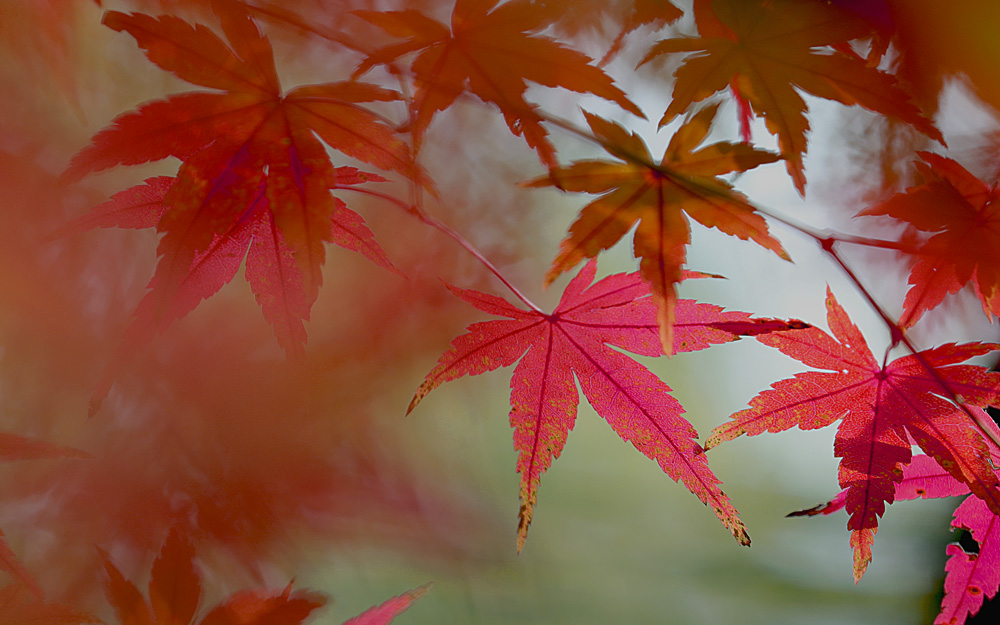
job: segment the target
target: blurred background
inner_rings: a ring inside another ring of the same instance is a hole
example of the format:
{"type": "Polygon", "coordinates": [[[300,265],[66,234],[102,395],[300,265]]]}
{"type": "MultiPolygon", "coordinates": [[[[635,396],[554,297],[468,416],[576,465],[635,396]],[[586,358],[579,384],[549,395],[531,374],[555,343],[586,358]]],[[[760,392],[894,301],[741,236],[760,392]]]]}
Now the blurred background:
{"type": "MultiPolygon", "coordinates": [[[[130,38],[99,25],[104,9],[167,12],[216,27],[202,1],[4,0],[0,8],[0,379],[0,430],[82,449],[92,458],[21,461],[0,466],[0,524],[11,547],[51,597],[112,618],[99,588],[98,545],[141,587],[168,528],[183,523],[195,539],[208,605],[244,587],[295,585],[328,593],[332,603],[310,622],[337,623],[405,590],[433,581],[434,589],[396,621],[401,624],[812,623],[930,623],[938,610],[953,500],[903,502],[890,507],[880,525],[873,562],[861,584],[853,584],[845,515],[791,520],[784,514],[823,502],[838,492],[832,428],[736,440],[710,452],[710,462],[751,531],[752,548],[737,546],[707,508],[616,435],[584,402],[563,454],[545,475],[526,547],[515,554],[518,485],[509,422],[509,370],[444,384],[404,419],[411,395],[455,335],[483,316],[449,294],[440,281],[508,297],[502,286],[456,244],[388,203],[345,192],[339,196],[364,217],[406,280],[339,248],[329,247],[321,296],[312,309],[306,362],[286,362],[241,275],[162,335],[127,367],[99,414],[87,420],[87,402],[156,266],[156,234],[148,231],[96,231],[50,241],[45,236],[111,195],[154,175],[172,175],[177,162],[110,170],[67,186],[57,180],[70,158],[117,115],[143,102],[193,88],[149,63],[130,38]]],[[[437,116],[421,158],[442,194],[427,210],[464,235],[537,303],[554,307],[568,276],[543,291],[540,280],[585,197],[515,186],[543,173],[535,154],[509,133],[495,109],[470,98],[437,116]]],[[[779,163],[734,179],[755,204],[817,228],[892,237],[882,224],[850,219],[862,207],[909,182],[909,155],[923,140],[866,112],[808,98],[813,130],[807,159],[808,195],[800,199],[779,163]]],[[[995,98],[985,86],[989,35],[964,29],[991,16],[990,3],[967,0],[945,16],[929,1],[906,13],[890,1],[872,19],[900,34],[885,63],[897,63],[948,139],[949,155],[989,181],[997,176],[995,98]]],[[[781,225],[772,228],[795,262],[695,225],[688,267],[728,278],[683,284],[681,295],[766,317],[796,318],[825,326],[824,294],[827,283],[865,333],[875,354],[884,353],[889,335],[860,295],[812,241],[781,225]]],[[[641,361],[665,379],[703,437],[767,385],[800,370],[799,364],[749,339],[701,352],[641,361]]],[[[346,79],[360,58],[356,52],[290,24],[283,9],[304,17],[315,31],[370,36],[349,8],[390,8],[386,2],[256,2],[272,13],[260,26],[273,39],[282,86],[346,79]]],[[[647,27],[634,33],[606,69],[654,122],[640,123],[599,101],[532,87],[528,99],[580,125],[580,107],[627,122],[660,154],[674,126],[655,132],[679,58],[632,70],[655,34],[647,27]]],[[[912,335],[920,345],[999,338],[969,292],[928,314],[912,335]]],[[[630,4],[622,0],[575,12],[555,29],[597,59],[604,55],[630,4]]],[[[888,252],[849,249],[844,252],[883,305],[898,314],[909,270],[888,252]]],[[[593,146],[553,131],[562,161],[604,155],[593,146]]],[[[630,248],[624,243],[600,257],[600,274],[635,270],[630,248]]],[[[737,137],[736,106],[725,103],[711,140],[737,137]]],[[[445,19],[451,3],[404,2],[445,19]]],[[[756,122],[754,141],[774,150],[773,137],[756,122]]],[[[405,185],[386,182],[385,192],[408,197],[405,185]]],[[[686,16],[672,28],[692,34],[693,22],[686,16]]]]}

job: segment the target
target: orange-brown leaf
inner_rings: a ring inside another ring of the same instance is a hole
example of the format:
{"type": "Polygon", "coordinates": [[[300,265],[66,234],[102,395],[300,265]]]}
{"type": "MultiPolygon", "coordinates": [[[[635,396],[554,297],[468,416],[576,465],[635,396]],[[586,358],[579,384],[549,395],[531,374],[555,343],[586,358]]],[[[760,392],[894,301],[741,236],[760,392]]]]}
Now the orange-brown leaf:
{"type": "Polygon", "coordinates": [[[824,427],[839,421],[834,446],[834,455],[840,458],[839,482],[846,491],[846,508],[849,514],[848,529],[852,531],[851,544],[855,551],[854,580],[860,579],[870,561],[872,543],[886,504],[892,503],[905,466],[911,462],[911,441],[917,444],[954,478],[965,484],[996,513],[1000,513],[1000,482],[990,461],[989,442],[964,408],[943,398],[961,396],[964,406],[987,406],[1000,402],[1000,374],[978,366],[958,364],[1000,348],[1000,344],[947,344],[879,365],[862,335],[829,290],[827,294],[828,323],[833,336],[818,328],[763,334],[757,339],[820,371],[807,371],[777,382],[750,401],[750,407],[731,416],[732,420],[715,428],[705,443],[707,449],[742,435],[754,436],[766,432],[779,432],[795,427],[805,430],[824,427]]]}
{"type": "Polygon", "coordinates": [[[554,186],[564,191],[605,194],[586,206],[573,224],[546,276],[546,284],[585,259],[611,247],[638,222],[633,241],[635,256],[641,259],[640,270],[643,279],[649,283],[658,305],[661,342],[666,353],[673,353],[672,327],[677,296],[675,286],[681,279],[690,237],[688,216],[706,227],[713,227],[744,240],[749,239],[787,259],[787,255],[778,241],[770,235],[765,221],[743,195],[717,176],[747,169],[778,160],[777,155],[742,144],[722,142],[697,149],[707,134],[718,107],[709,107],[693,117],[675,134],[659,163],[654,163],[642,139],[618,125],[591,114],[586,116],[593,132],[604,143],[605,149],[622,162],[593,160],[575,162],[566,167],[554,168],[548,176],[524,183],[531,187],[554,186]]]}
{"type": "Polygon", "coordinates": [[[46,602],[25,585],[16,582],[0,589],[0,625],[78,625],[86,623],[101,623],[100,619],[87,613],[64,604],[46,602]]]}
{"type": "Polygon", "coordinates": [[[881,203],[862,210],[858,216],[888,216],[904,222],[918,230],[933,234],[916,249],[915,260],[909,279],[912,288],[906,294],[900,326],[906,328],[916,323],[924,313],[940,304],[945,298],[971,283],[987,317],[1000,316],[1000,259],[995,251],[1000,248],[1000,188],[982,181],[951,158],[927,152],[920,152],[917,164],[923,181],[881,203]]]}
{"type": "Polygon", "coordinates": [[[446,109],[465,91],[500,109],[511,132],[524,138],[548,167],[556,164],[555,154],[535,105],[524,99],[529,81],[548,87],[560,87],[582,93],[590,93],[616,103],[639,117],[641,112],[602,70],[591,64],[589,57],[536,32],[550,25],[551,8],[523,0],[516,0],[498,6],[498,0],[458,0],[455,5],[450,27],[417,11],[357,11],[356,14],[392,35],[407,40],[377,50],[361,63],[354,76],[360,75],[374,65],[392,62],[406,54],[417,53],[411,66],[417,80],[414,104],[415,117],[412,128],[417,144],[435,114],[446,109]]]}
{"type": "Polygon", "coordinates": [[[806,104],[798,91],[850,105],[857,105],[907,123],[928,136],[943,143],[942,133],[917,108],[891,75],[871,67],[861,58],[830,47],[871,35],[871,25],[827,2],[808,0],[702,0],[695,3],[695,14],[701,36],[696,38],[677,38],[660,41],[650,49],[640,64],[664,54],[693,52],[676,71],[672,99],[660,122],[662,126],[709,96],[731,87],[749,104],[755,114],[764,118],[769,131],[776,136],[790,176],[799,192],[804,193],[806,182],[802,158],[806,152],[809,123],[806,117],[806,104]]]}

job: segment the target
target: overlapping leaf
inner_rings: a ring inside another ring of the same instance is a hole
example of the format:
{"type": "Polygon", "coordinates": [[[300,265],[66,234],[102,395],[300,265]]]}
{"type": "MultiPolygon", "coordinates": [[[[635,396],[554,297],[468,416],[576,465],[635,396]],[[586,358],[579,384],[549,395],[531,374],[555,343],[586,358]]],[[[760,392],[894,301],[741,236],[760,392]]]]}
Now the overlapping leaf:
{"type": "Polygon", "coordinates": [[[994,598],[1000,585],[1000,518],[979,498],[970,495],[957,507],[951,524],[953,528],[969,531],[979,546],[979,552],[972,554],[966,553],[959,544],[948,545],[946,552],[949,557],[945,567],[946,572],[943,598],[940,612],[934,621],[935,625],[960,625],[980,610],[984,600],[994,598]]]}
{"type": "MultiPolygon", "coordinates": [[[[456,295],[484,312],[507,319],[472,324],[467,334],[457,337],[414,395],[409,411],[441,383],[467,375],[476,375],[518,362],[511,379],[511,422],[521,478],[518,549],[523,545],[534,512],[541,475],[560,454],[575,419],[578,400],[574,374],[591,405],[621,437],[657,463],[673,480],[681,482],[714,512],[740,543],[749,544],[746,529],[707,463],[693,426],[681,416],[685,410],[670,394],[670,387],[641,365],[612,347],[647,356],[662,355],[658,337],[656,307],[637,273],[611,275],[593,284],[597,264],[592,261],[568,285],[557,308],[550,314],[517,308],[499,297],[475,291],[450,287],[456,295]]],[[[752,335],[805,326],[798,322],[753,319],[741,312],[723,312],[719,307],[679,299],[674,339],[677,351],[692,351],[752,335]]]]}
{"type": "Polygon", "coordinates": [[[657,303],[661,342],[666,352],[671,353],[674,342],[671,337],[677,299],[675,286],[681,279],[690,233],[685,213],[699,223],[745,240],[749,239],[787,259],[787,255],[778,241],[769,235],[766,222],[743,195],[717,176],[746,170],[778,160],[777,155],[742,144],[719,142],[697,149],[707,136],[718,107],[709,107],[692,117],[672,138],[660,162],[655,164],[641,138],[614,123],[587,113],[588,123],[609,152],[622,161],[585,160],[552,170],[548,176],[524,183],[530,187],[552,186],[568,191],[605,194],[584,208],[560,246],[560,250],[545,278],[548,284],[566,270],[612,246],[638,222],[633,241],[635,256],[641,259],[640,274],[649,284],[657,303]]]}
{"type": "MultiPolygon", "coordinates": [[[[120,371],[156,334],[194,309],[201,300],[211,296],[232,279],[246,257],[245,274],[266,319],[271,323],[278,341],[290,355],[302,356],[306,337],[304,322],[309,317],[310,305],[302,290],[302,277],[293,253],[269,208],[268,194],[263,187],[248,203],[245,210],[226,230],[217,234],[207,248],[196,253],[186,273],[171,292],[169,301],[159,302],[164,296],[157,292],[159,274],[149,284],[150,291],[140,303],[122,342],[102,375],[91,401],[91,414],[97,410],[120,371]]],[[[165,199],[175,182],[174,178],[161,176],[116,194],[110,200],[95,207],[91,212],[64,226],[56,235],[71,234],[97,227],[144,228],[156,226],[169,208],[165,199]]],[[[341,246],[361,253],[376,263],[395,271],[363,220],[338,198],[333,198],[334,209],[329,216],[332,239],[341,246]]],[[[336,167],[334,171],[334,189],[383,178],[349,167],[336,167]]]]}
{"type": "Polygon", "coordinates": [[[607,52],[597,64],[602,67],[612,60],[621,50],[627,37],[636,30],[643,27],[661,28],[676,21],[683,15],[683,11],[667,0],[541,0],[541,4],[551,9],[556,15],[555,25],[559,33],[565,33],[571,37],[596,32],[603,34],[615,34],[607,52]]]}
{"type": "Polygon", "coordinates": [[[797,90],[850,105],[857,105],[907,123],[933,139],[943,142],[942,135],[898,86],[894,77],[871,66],[840,43],[872,35],[870,26],[831,3],[814,0],[697,0],[694,6],[700,36],[661,40],[648,51],[642,63],[664,54],[693,52],[676,71],[672,99],[660,123],[664,125],[696,103],[730,86],[738,97],[746,101],[756,115],[764,117],[769,131],[776,136],[789,173],[799,193],[804,193],[806,181],[802,159],[807,149],[806,133],[809,129],[805,103],[797,90]]]}
{"type": "Polygon", "coordinates": [[[149,294],[140,307],[139,322],[162,329],[231,279],[242,255],[250,247],[249,278],[265,315],[288,354],[301,353],[305,342],[303,323],[318,292],[327,241],[355,250],[388,267],[387,259],[360,217],[331,195],[331,188],[364,182],[363,174],[345,182],[344,169],[334,167],[321,141],[347,155],[424,182],[406,147],[387,124],[357,103],[396,100],[399,94],[366,83],[346,82],[301,86],[283,95],[275,70],[270,44],[236,2],[215,5],[229,46],[207,28],[172,17],[108,12],[103,20],[108,27],[131,34],[152,62],[189,82],[224,92],[189,92],[142,105],[137,111],[122,114],[75,157],[65,175],[70,179],[120,164],[137,164],[174,156],[184,161],[173,183],[161,178],[122,194],[74,227],[105,225],[132,227],[155,225],[163,235],[158,250],[160,258],[149,294]]]}
{"type": "Polygon", "coordinates": [[[555,152],[535,105],[525,100],[528,81],[549,87],[560,87],[581,93],[590,93],[614,102],[640,117],[641,112],[602,70],[590,64],[591,58],[536,32],[549,26],[558,16],[551,7],[525,0],[515,0],[499,5],[499,0],[457,0],[448,26],[415,10],[397,11],[357,11],[357,15],[404,41],[378,49],[362,62],[355,74],[360,75],[375,65],[391,63],[406,54],[417,53],[411,66],[417,81],[411,130],[417,143],[435,114],[450,107],[457,97],[466,91],[499,107],[511,132],[522,137],[538,154],[543,163],[550,167],[556,166],[555,152]]]}
{"type": "Polygon", "coordinates": [[[946,398],[958,397],[968,406],[984,407],[1000,401],[1000,374],[978,366],[956,364],[999,348],[999,344],[948,344],[897,359],[880,367],[870,352],[864,338],[829,290],[827,297],[828,321],[833,337],[816,327],[796,332],[779,332],[758,337],[760,341],[820,371],[805,372],[773,384],[750,402],[750,407],[731,416],[731,421],[715,428],[706,442],[706,449],[744,434],[751,436],[766,432],[777,432],[796,427],[813,430],[840,421],[833,449],[840,459],[839,482],[845,488],[851,543],[855,550],[854,577],[859,580],[871,559],[871,546],[886,503],[891,503],[904,466],[911,462],[911,439],[953,476],[1000,513],[1000,482],[991,465],[987,441],[966,412],[946,398]]]}
{"type": "Polygon", "coordinates": [[[858,216],[889,216],[902,221],[923,232],[934,233],[916,251],[917,256],[908,281],[912,286],[906,296],[900,325],[905,328],[914,325],[924,313],[940,304],[949,295],[955,293],[971,282],[988,318],[1000,315],[1000,195],[996,184],[988,185],[950,158],[927,152],[918,152],[921,160],[916,163],[923,182],[895,195],[888,200],[861,211],[858,216]]]}
{"type": "MultiPolygon", "coordinates": [[[[940,611],[934,621],[935,625],[962,625],[968,618],[977,614],[986,598],[993,598],[1000,587],[1000,517],[993,512],[984,501],[974,496],[969,496],[957,507],[951,524],[954,529],[969,531],[979,546],[977,553],[967,553],[958,543],[947,546],[948,561],[945,567],[944,596],[940,611]]],[[[969,494],[968,486],[956,480],[931,457],[918,454],[911,463],[903,468],[902,477],[895,487],[895,500],[929,499],[969,494]]],[[[844,508],[847,491],[843,491],[827,503],[812,509],[793,512],[788,516],[807,516],[832,514],[844,508]]]]}
{"type": "MultiPolygon", "coordinates": [[[[105,591],[121,625],[191,625],[195,620],[202,598],[201,580],[194,563],[194,549],[190,542],[176,529],[170,532],[153,566],[148,588],[149,600],[144,599],[137,587],[125,578],[107,555],[102,551],[106,576],[105,591]]],[[[315,610],[325,605],[325,598],[315,593],[300,590],[292,592],[290,586],[279,593],[267,591],[241,591],[230,596],[211,610],[199,621],[200,625],[300,625],[315,610]]]]}

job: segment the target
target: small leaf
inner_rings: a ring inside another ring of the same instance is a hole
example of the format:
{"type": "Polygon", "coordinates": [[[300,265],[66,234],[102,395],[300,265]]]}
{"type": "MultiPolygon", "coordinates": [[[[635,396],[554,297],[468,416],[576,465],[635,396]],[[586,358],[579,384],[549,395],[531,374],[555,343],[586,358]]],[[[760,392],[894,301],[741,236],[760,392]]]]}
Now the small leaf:
{"type": "Polygon", "coordinates": [[[387,625],[392,622],[394,618],[409,608],[412,602],[420,598],[430,589],[431,585],[427,584],[392,598],[377,606],[372,607],[361,614],[346,621],[341,625],[387,625]]]}
{"type": "Polygon", "coordinates": [[[170,531],[158,557],[153,564],[149,587],[149,596],[156,624],[177,623],[184,625],[191,622],[200,602],[201,592],[200,578],[194,567],[194,549],[190,542],[175,528],[170,531]]]}

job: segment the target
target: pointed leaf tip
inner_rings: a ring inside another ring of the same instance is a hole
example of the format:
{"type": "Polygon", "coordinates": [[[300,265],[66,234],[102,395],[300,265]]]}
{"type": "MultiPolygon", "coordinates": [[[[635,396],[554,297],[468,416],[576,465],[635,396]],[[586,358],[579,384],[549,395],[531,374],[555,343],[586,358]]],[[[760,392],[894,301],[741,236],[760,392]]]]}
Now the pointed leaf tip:
{"type": "Polygon", "coordinates": [[[395,617],[408,609],[412,603],[425,595],[434,584],[429,583],[392,598],[379,605],[370,608],[361,614],[346,621],[342,625],[387,625],[393,621],[395,617]]]}
{"type": "MultiPolygon", "coordinates": [[[[540,479],[559,455],[575,421],[579,400],[575,379],[591,404],[623,440],[657,463],[668,476],[683,485],[709,507],[740,544],[750,544],[748,532],[710,467],[693,426],[683,417],[684,409],[671,395],[671,388],[646,368],[616,348],[647,356],[662,355],[656,306],[646,285],[637,273],[611,275],[594,282],[596,262],[591,259],[565,287],[559,304],[551,314],[522,310],[494,296],[455,290],[456,294],[488,313],[509,318],[471,324],[467,333],[458,337],[426,378],[414,401],[445,381],[478,374],[518,363],[511,377],[510,423],[514,429],[514,445],[518,453],[517,470],[521,477],[517,548],[522,550],[533,515],[540,479]]],[[[747,323],[748,315],[679,299],[684,312],[684,351],[733,340],[734,333],[711,326],[717,323],[747,323]]]]}

